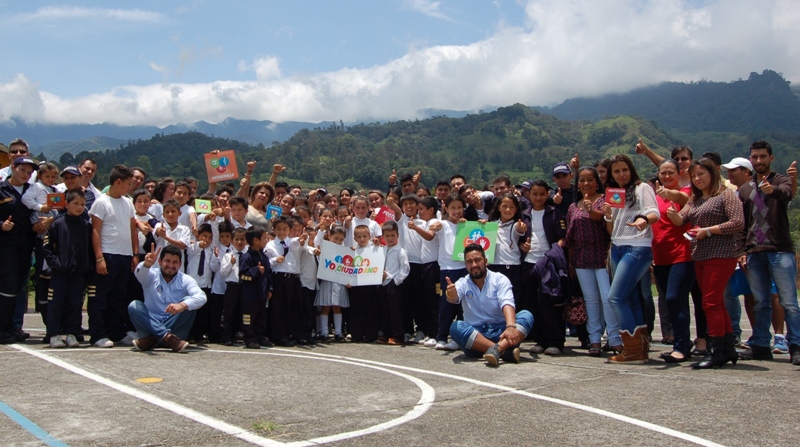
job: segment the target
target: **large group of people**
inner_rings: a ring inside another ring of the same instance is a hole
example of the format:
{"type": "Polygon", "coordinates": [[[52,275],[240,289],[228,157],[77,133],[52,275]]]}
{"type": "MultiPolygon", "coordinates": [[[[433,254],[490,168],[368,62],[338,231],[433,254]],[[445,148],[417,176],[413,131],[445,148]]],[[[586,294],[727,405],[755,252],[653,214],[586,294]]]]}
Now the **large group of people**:
{"type": "Polygon", "coordinates": [[[11,164],[0,172],[0,344],[22,342],[30,336],[23,328],[30,274],[35,284],[36,306],[47,328],[43,341],[54,348],[75,347],[84,342],[103,349],[125,344],[143,352],[162,346],[181,353],[191,343],[216,343],[254,348],[338,342],[421,345],[440,350],[460,350],[496,366],[502,361],[519,362],[521,341],[533,340],[532,355],[562,355],[569,331],[594,358],[606,355],[609,363],[640,364],[648,362],[656,314],[661,317],[662,341],[673,347],[659,356],[665,363],[682,363],[696,356],[693,369],[715,368],[741,360],[769,360],[776,353],[789,354],[791,363],[800,366],[800,330],[794,250],[788,224],[788,205],[796,191],[797,172],[793,163],[784,175],[772,170],[772,148],[766,141],[753,142],[748,155],[724,164],[717,153],[709,152],[696,160],[689,146],[677,146],[666,159],[639,141],[632,156],[619,155],[582,166],[578,156],[552,167],[552,179],[530,179],[516,185],[504,174],[480,188],[458,174],[437,183],[432,191],[422,183],[422,173],[389,176],[389,188],[363,191],[325,186],[308,192],[278,179],[287,167],[274,164],[269,180],[251,184],[257,163],[251,161],[239,183],[210,184],[207,193],[197,193],[197,179],[153,179],[141,168],[118,165],[110,169],[107,188],[101,191],[91,183],[99,168],[91,158],[65,168],[32,159],[26,141],[17,138],[6,148],[11,164]],[[316,278],[323,241],[356,249],[383,245],[386,261],[381,285],[340,284],[316,278]],[[462,261],[453,256],[460,222],[497,223],[493,260],[478,243],[465,246],[462,261]],[[643,155],[658,167],[653,179],[641,178],[630,158],[643,155]],[[754,332],[751,338],[742,340],[740,295],[754,332]],[[580,306],[587,315],[583,324],[568,324],[565,315],[580,306]],[[694,303],[695,339],[690,334],[690,296],[694,303]],[[653,299],[651,277],[655,279],[658,300],[653,299]],[[89,320],[81,318],[85,302],[89,320]]]}

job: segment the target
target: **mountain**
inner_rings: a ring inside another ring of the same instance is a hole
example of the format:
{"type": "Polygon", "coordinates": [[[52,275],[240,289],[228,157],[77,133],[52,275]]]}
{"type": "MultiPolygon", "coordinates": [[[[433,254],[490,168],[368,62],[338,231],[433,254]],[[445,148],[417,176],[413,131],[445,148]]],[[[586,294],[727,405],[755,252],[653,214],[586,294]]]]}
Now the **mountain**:
{"type": "Polygon", "coordinates": [[[187,125],[181,124],[168,126],[162,129],[155,126],[121,126],[113,124],[78,124],[72,125],[44,124],[15,119],[0,123],[0,141],[8,142],[21,136],[29,143],[33,154],[43,154],[50,159],[56,159],[66,152],[77,153],[84,149],[94,148],[98,150],[117,149],[122,142],[149,138],[157,134],[170,134],[192,132],[201,132],[208,135],[231,139],[256,145],[261,144],[269,145],[276,141],[284,141],[301,129],[307,129],[329,126],[330,122],[315,123],[297,122],[278,123],[269,121],[240,120],[229,118],[217,125],[202,121],[187,125]]]}
{"type": "Polygon", "coordinates": [[[760,74],[752,72],[747,80],[738,80],[730,83],[703,81],[687,83],[668,82],[622,94],[607,95],[596,98],[580,98],[570,99],[551,109],[542,110],[561,119],[574,120],[597,120],[614,115],[640,116],[653,121],[662,129],[684,133],[703,132],[730,132],[742,134],[762,134],[766,132],[792,134],[800,134],[800,99],[789,83],[780,74],[770,70],[765,70],[760,74]]]}

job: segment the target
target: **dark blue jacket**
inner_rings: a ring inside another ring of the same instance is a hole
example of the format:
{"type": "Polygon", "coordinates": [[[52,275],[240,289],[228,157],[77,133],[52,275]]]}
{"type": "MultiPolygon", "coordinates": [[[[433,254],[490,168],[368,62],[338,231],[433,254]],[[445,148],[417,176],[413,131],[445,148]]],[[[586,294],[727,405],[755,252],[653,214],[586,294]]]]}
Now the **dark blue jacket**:
{"type": "Polygon", "coordinates": [[[239,272],[239,279],[242,286],[242,296],[243,302],[264,301],[268,300],[268,292],[272,290],[271,275],[271,271],[269,259],[262,251],[254,250],[249,247],[246,252],[242,254],[240,261],[239,272]],[[260,272],[258,266],[259,262],[264,268],[264,273],[260,272]]]}
{"type": "Polygon", "coordinates": [[[50,269],[57,272],[83,274],[88,273],[93,267],[93,252],[91,248],[91,225],[81,216],[63,215],[56,219],[50,227],[46,236],[43,247],[45,259],[50,269]]]}
{"type": "MultiPolygon", "coordinates": [[[[32,246],[35,238],[35,234],[32,229],[32,224],[30,220],[33,211],[26,207],[21,201],[22,195],[7,180],[0,182],[0,223],[5,222],[10,216],[14,225],[11,231],[4,231],[0,230],[0,244],[11,246],[21,247],[32,246]]],[[[31,185],[27,183],[22,186],[24,194],[31,185]]]]}

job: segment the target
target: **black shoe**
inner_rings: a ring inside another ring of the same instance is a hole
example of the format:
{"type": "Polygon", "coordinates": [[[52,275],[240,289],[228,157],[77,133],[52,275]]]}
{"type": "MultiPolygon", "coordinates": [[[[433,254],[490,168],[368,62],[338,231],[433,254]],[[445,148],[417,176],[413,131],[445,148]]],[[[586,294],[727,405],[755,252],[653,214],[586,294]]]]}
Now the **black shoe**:
{"type": "Polygon", "coordinates": [[[750,347],[745,351],[739,353],[738,356],[740,360],[773,360],[773,354],[769,346],[766,347],[750,345],[750,347]]]}
{"type": "Polygon", "coordinates": [[[239,341],[243,341],[244,337],[244,336],[243,332],[239,331],[234,334],[234,340],[239,341]]]}
{"type": "Polygon", "coordinates": [[[250,342],[245,345],[246,350],[247,349],[260,349],[261,347],[261,345],[257,342],[250,342]]]}
{"type": "Polygon", "coordinates": [[[725,335],[724,339],[723,352],[726,362],[731,362],[735,366],[739,359],[739,355],[736,349],[738,342],[738,337],[731,332],[725,335]]]}
{"type": "Polygon", "coordinates": [[[231,340],[229,339],[221,341],[223,342],[220,343],[225,346],[234,346],[234,342],[231,340]]]}
{"type": "Polygon", "coordinates": [[[341,343],[346,341],[346,338],[342,335],[336,334],[334,337],[334,341],[337,342],[341,343]]]}
{"type": "Polygon", "coordinates": [[[285,338],[275,342],[275,345],[282,347],[293,347],[297,345],[297,342],[289,338],[285,338]]]}
{"type": "Polygon", "coordinates": [[[519,347],[515,347],[508,349],[502,353],[501,358],[506,362],[515,363],[519,363],[520,359],[520,351],[519,347]]]}
{"type": "Polygon", "coordinates": [[[76,339],[79,343],[85,343],[85,338],[83,334],[81,333],[75,335],[76,339]]]}
{"type": "MultiPolygon", "coordinates": [[[[659,357],[664,360],[665,363],[671,363],[669,364],[677,363],[681,363],[689,360],[690,356],[679,352],[684,358],[679,358],[672,356],[672,352],[663,352],[659,357]]],[[[677,352],[679,351],[672,351],[677,352]]]]}
{"type": "Polygon", "coordinates": [[[273,347],[274,345],[274,343],[267,338],[263,338],[258,341],[258,344],[263,347],[273,347]]]}
{"type": "Polygon", "coordinates": [[[30,333],[25,332],[22,328],[15,328],[14,333],[15,334],[13,334],[17,341],[22,342],[26,340],[30,337],[30,333]]]}
{"type": "MultiPolygon", "coordinates": [[[[17,341],[16,337],[10,334],[6,333],[0,332],[0,345],[5,344],[13,344],[17,342],[17,341]]],[[[49,339],[47,343],[49,344],[49,339]]]]}
{"type": "Polygon", "coordinates": [[[795,344],[791,344],[789,348],[790,358],[791,365],[800,366],[800,345],[795,344]]]}
{"type": "Polygon", "coordinates": [[[727,361],[724,354],[724,337],[708,337],[707,340],[708,345],[707,354],[698,362],[690,364],[693,369],[704,369],[717,368],[723,366],[727,361]]]}

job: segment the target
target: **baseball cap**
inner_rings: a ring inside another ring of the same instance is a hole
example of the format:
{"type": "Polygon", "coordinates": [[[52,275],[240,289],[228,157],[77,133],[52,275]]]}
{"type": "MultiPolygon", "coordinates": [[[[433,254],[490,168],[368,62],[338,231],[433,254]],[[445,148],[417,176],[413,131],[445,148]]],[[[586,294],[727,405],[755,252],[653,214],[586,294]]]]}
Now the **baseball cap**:
{"type": "Polygon", "coordinates": [[[60,176],[64,177],[64,174],[72,174],[76,176],[82,176],[82,175],[81,171],[77,168],[73,166],[67,166],[61,171],[60,176]]]}
{"type": "Polygon", "coordinates": [[[529,179],[530,180],[525,180],[520,186],[521,189],[530,190],[533,180],[529,179]]]}
{"type": "Polygon", "coordinates": [[[39,169],[39,165],[36,161],[29,157],[18,157],[13,161],[13,165],[16,167],[22,164],[28,164],[32,166],[34,171],[38,170],[39,169]]]}
{"type": "Polygon", "coordinates": [[[553,175],[554,175],[562,173],[567,174],[571,174],[572,172],[570,168],[567,163],[559,163],[553,166],[553,175]]]}
{"type": "Polygon", "coordinates": [[[735,157],[730,162],[721,166],[726,169],[745,168],[750,171],[754,170],[751,163],[748,159],[741,157],[735,157]]]}

